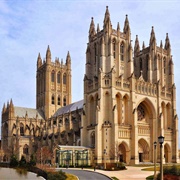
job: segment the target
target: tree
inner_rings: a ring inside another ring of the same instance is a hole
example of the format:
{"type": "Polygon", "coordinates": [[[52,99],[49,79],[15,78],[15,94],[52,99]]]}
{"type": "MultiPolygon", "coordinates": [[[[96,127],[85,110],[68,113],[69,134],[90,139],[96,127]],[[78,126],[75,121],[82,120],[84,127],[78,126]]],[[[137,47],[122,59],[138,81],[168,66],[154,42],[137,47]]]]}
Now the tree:
{"type": "Polygon", "coordinates": [[[19,163],[18,164],[18,160],[16,156],[17,155],[11,155],[10,160],[10,167],[17,167],[19,163]]]}
{"type": "Polygon", "coordinates": [[[112,149],[111,147],[109,154],[110,154],[110,158],[113,159],[115,159],[116,163],[120,162],[119,161],[119,155],[120,157],[119,150],[119,145],[118,141],[116,141],[113,147],[112,149]]]}
{"type": "Polygon", "coordinates": [[[31,154],[30,159],[29,165],[31,166],[35,166],[36,164],[36,158],[34,154],[31,154]]]}
{"type": "Polygon", "coordinates": [[[19,165],[22,167],[26,166],[26,160],[24,156],[22,154],[21,159],[19,162],[19,165]]]}
{"type": "Polygon", "coordinates": [[[48,162],[50,163],[52,158],[53,154],[49,148],[50,147],[45,146],[38,148],[38,149],[36,153],[37,162],[41,164],[44,164],[48,162]]]}

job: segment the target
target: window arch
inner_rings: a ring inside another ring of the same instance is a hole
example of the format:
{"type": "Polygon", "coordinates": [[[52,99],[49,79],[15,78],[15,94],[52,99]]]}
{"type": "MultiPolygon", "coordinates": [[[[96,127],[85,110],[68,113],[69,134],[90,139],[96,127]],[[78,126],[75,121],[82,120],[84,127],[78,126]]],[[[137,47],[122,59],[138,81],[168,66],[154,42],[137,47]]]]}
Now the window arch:
{"type": "Polygon", "coordinates": [[[114,38],[112,42],[113,48],[113,56],[115,60],[116,57],[116,40],[114,38]]]}
{"type": "Polygon", "coordinates": [[[58,72],[57,77],[57,83],[60,84],[60,72],[58,72]]]}
{"type": "Polygon", "coordinates": [[[64,97],[63,102],[63,106],[66,106],[66,97],[64,97]]]}
{"type": "Polygon", "coordinates": [[[120,53],[121,61],[124,61],[124,43],[122,42],[120,46],[120,53]]]}
{"type": "Polygon", "coordinates": [[[97,47],[95,42],[94,47],[94,49],[95,61],[94,61],[96,65],[96,61],[97,51],[97,47]]]}
{"type": "Polygon", "coordinates": [[[52,95],[51,99],[51,103],[54,104],[55,104],[55,102],[54,95],[52,95]]]}
{"type": "Polygon", "coordinates": [[[166,72],[166,58],[164,58],[163,61],[163,69],[165,75],[166,72]]]}
{"type": "Polygon", "coordinates": [[[66,84],[66,73],[64,73],[63,78],[63,84],[66,84]]]}
{"type": "Polygon", "coordinates": [[[142,62],[142,58],[141,57],[139,62],[140,66],[140,71],[142,71],[143,66],[142,62]]]}
{"type": "Polygon", "coordinates": [[[24,126],[21,122],[20,127],[20,136],[24,136],[24,126]]]}
{"type": "Polygon", "coordinates": [[[55,74],[54,69],[51,73],[51,82],[54,82],[55,80],[55,74]]]}
{"type": "Polygon", "coordinates": [[[58,96],[58,105],[60,105],[60,96],[58,96]]]}
{"type": "Polygon", "coordinates": [[[95,132],[94,130],[91,134],[91,146],[94,147],[95,147],[95,132]]]}
{"type": "Polygon", "coordinates": [[[29,147],[26,143],[23,148],[23,154],[24,154],[28,155],[29,153],[29,147]]]}

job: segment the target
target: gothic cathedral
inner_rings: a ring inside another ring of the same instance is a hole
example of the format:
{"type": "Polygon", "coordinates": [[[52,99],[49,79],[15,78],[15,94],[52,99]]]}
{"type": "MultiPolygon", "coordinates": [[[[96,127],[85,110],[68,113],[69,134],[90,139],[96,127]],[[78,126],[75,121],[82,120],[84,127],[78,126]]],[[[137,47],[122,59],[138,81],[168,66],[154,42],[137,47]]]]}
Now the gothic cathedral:
{"type": "MultiPolygon", "coordinates": [[[[43,62],[39,53],[37,61],[36,94],[36,109],[27,108],[14,106],[12,100],[3,107],[2,114],[2,148],[4,152],[3,160],[8,160],[11,154],[17,154],[19,159],[23,155],[28,159],[30,154],[35,153],[39,147],[48,146],[57,157],[57,152],[64,153],[68,148],[72,153],[72,163],[76,161],[76,156],[73,158],[73,153],[83,152],[87,151],[87,163],[90,165],[95,162],[98,164],[107,163],[113,163],[118,161],[133,165],[145,162],[154,162],[154,142],[158,142],[158,136],[164,136],[164,142],[163,146],[164,156],[163,162],[172,163],[179,162],[178,151],[178,119],[176,111],[176,89],[174,81],[174,72],[170,41],[167,33],[164,45],[161,40],[160,46],[157,46],[155,34],[153,26],[150,35],[149,46],[146,47],[144,41],[140,49],[138,35],[132,48],[131,31],[127,14],[122,31],[118,22],[117,28],[113,29],[108,8],[106,8],[102,31],[98,25],[95,29],[94,18],[91,19],[89,31],[89,40],[86,51],[86,58],[84,82],[84,99],[71,104],[71,58],[68,51],[65,64],[57,58],[52,63],[50,48],[48,47],[45,60],[43,62]]],[[[53,162],[61,163],[56,157],[53,162]]],[[[157,155],[160,150],[157,145],[157,155]]],[[[156,161],[160,161],[159,154],[156,161]]]]}

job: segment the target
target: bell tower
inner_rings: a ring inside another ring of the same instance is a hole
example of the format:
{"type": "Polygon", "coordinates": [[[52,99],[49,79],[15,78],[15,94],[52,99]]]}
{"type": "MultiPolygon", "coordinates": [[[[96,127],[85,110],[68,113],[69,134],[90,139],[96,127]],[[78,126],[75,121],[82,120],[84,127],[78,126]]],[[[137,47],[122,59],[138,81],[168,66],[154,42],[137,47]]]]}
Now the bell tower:
{"type": "MultiPolygon", "coordinates": [[[[92,17],[89,30],[89,41],[87,45],[86,56],[86,70],[84,78],[84,104],[85,102],[84,110],[85,114],[84,116],[82,134],[81,132],[82,145],[87,146],[95,147],[95,151],[96,156],[104,158],[102,157],[104,156],[103,152],[106,152],[106,156],[110,156],[110,147],[114,146],[116,138],[114,133],[116,128],[114,118],[115,100],[115,95],[116,93],[122,85],[121,81],[128,81],[129,77],[132,76],[133,70],[133,63],[132,54],[133,52],[131,42],[131,34],[128,16],[125,17],[124,27],[122,31],[120,29],[120,25],[118,22],[116,29],[113,29],[111,22],[109,10],[107,5],[106,9],[103,24],[103,28],[101,31],[99,25],[97,25],[97,29],[96,31],[94,20],[92,17]],[[87,139],[87,134],[89,135],[87,139]]],[[[97,163],[102,163],[100,159],[97,163]]]]}
{"type": "Polygon", "coordinates": [[[36,108],[39,109],[43,110],[45,117],[46,118],[50,118],[57,110],[58,109],[71,103],[71,59],[69,51],[67,54],[65,65],[61,59],[61,63],[57,57],[54,62],[52,62],[51,57],[51,53],[49,45],[46,52],[46,58],[42,61],[40,53],[39,54],[37,60],[37,64],[36,85],[36,108]]]}

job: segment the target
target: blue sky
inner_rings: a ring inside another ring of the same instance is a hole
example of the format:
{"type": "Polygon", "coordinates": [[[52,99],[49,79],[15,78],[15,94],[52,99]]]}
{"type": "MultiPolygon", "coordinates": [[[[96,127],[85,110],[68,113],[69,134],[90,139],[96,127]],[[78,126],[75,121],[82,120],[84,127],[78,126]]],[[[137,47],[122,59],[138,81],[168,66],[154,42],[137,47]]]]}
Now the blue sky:
{"type": "Polygon", "coordinates": [[[131,38],[134,44],[136,35],[138,35],[141,47],[143,40],[148,47],[150,37],[151,27],[154,26],[157,43],[159,45],[161,39],[165,43],[166,32],[169,34],[171,45],[174,64],[175,79],[177,94],[177,113],[180,114],[180,62],[179,58],[180,52],[180,3],[177,1],[164,0],[150,1],[138,0],[140,1],[128,1],[130,0],[118,1],[81,1],[75,0],[71,1],[45,0],[18,0],[14,1],[12,0],[6,1],[0,0],[0,50],[1,54],[0,67],[0,108],[2,109],[3,104],[12,98],[15,106],[30,107],[35,108],[36,99],[36,62],[39,51],[44,59],[47,47],[49,44],[50,46],[53,61],[56,57],[65,60],[68,51],[70,51],[72,62],[72,101],[77,101],[83,99],[83,78],[85,70],[85,57],[86,47],[88,40],[88,34],[91,17],[94,17],[95,24],[99,23],[101,30],[103,25],[104,15],[106,7],[108,4],[113,28],[117,28],[117,22],[119,22],[121,31],[123,30],[125,15],[128,14],[131,30],[131,38]]]}

